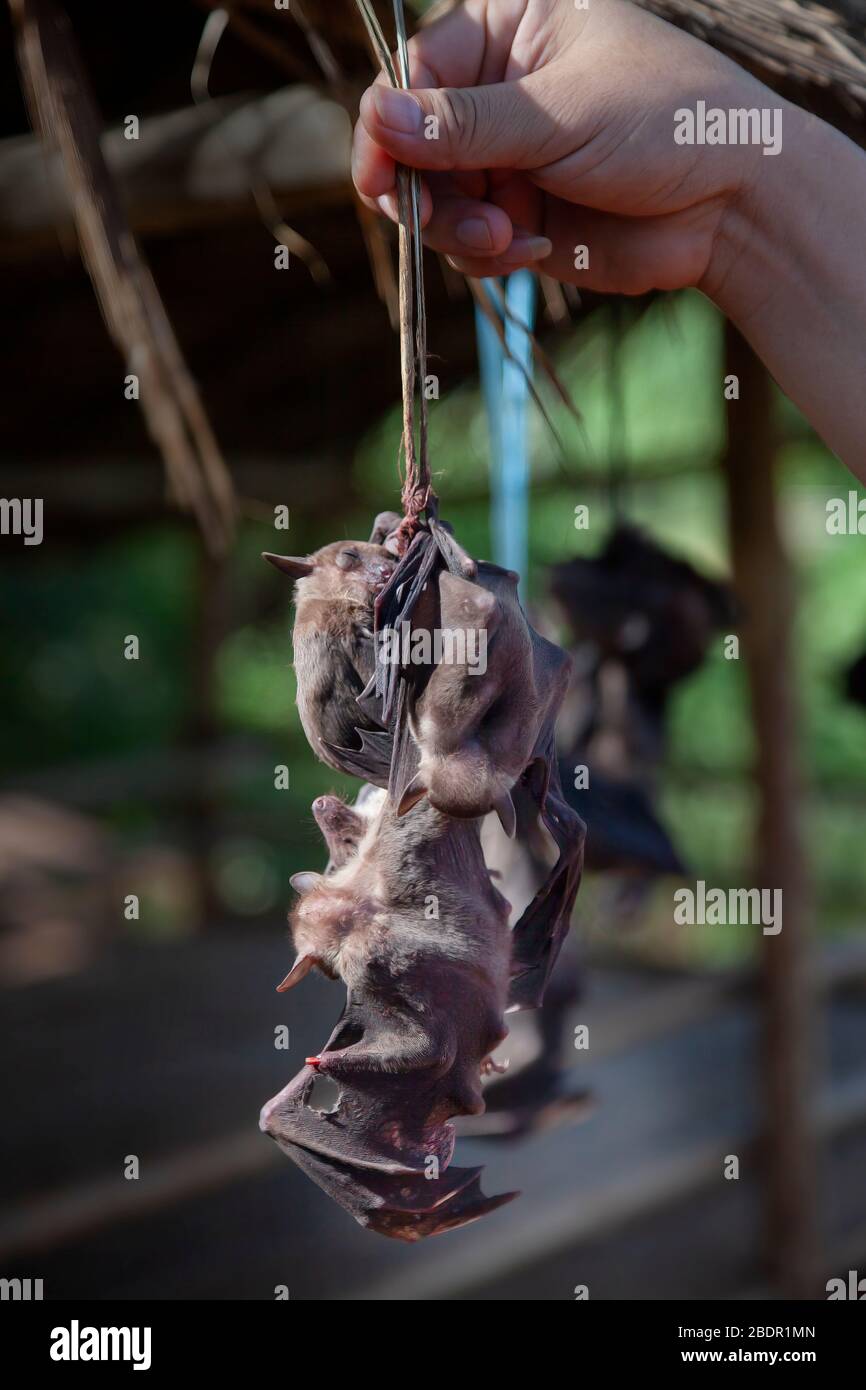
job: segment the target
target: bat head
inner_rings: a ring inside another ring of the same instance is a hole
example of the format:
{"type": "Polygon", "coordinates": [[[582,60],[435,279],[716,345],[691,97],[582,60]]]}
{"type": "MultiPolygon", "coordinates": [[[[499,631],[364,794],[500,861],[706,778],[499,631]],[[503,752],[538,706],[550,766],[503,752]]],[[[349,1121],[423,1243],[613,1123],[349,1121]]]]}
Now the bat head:
{"type": "Polygon", "coordinates": [[[296,580],[296,603],[318,599],[326,604],[348,604],[356,608],[368,608],[371,602],[393,573],[396,563],[392,554],[382,545],[356,541],[344,541],[329,544],[307,557],[281,556],[265,552],[262,556],[278,569],[296,580]]]}
{"type": "Polygon", "coordinates": [[[340,798],[334,795],[323,795],[312,803],[312,812],[326,842],[330,856],[329,872],[344,866],[354,854],[368,827],[367,818],[357,809],[348,805],[340,798]]]}
{"type": "Polygon", "coordinates": [[[477,744],[457,748],[445,755],[434,753],[422,754],[418,772],[402,796],[398,810],[399,815],[404,815],[426,795],[434,809],[450,817],[461,819],[476,819],[495,811],[508,835],[514,836],[516,819],[511,790],[516,778],[505,771],[477,744]]]}
{"type": "Polygon", "coordinates": [[[291,988],[316,967],[330,979],[342,978],[347,984],[356,983],[369,950],[369,937],[380,906],[353,887],[338,885],[322,874],[305,872],[293,876],[291,883],[301,897],[289,919],[297,956],[295,964],[279,988],[279,993],[291,988]]]}

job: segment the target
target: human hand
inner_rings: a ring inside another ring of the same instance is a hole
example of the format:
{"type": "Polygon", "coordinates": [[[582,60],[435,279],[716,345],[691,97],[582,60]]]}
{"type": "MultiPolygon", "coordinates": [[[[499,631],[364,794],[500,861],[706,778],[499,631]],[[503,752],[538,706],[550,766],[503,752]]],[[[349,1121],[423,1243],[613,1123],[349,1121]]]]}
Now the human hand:
{"type": "Polygon", "coordinates": [[[467,275],[496,276],[527,265],[592,290],[629,294],[699,285],[714,278],[713,254],[727,213],[749,202],[755,180],[769,163],[756,146],[694,146],[675,143],[675,111],[701,100],[724,109],[780,104],[766,88],[712,49],[623,0],[592,0],[585,11],[565,0],[470,0],[410,41],[411,95],[395,92],[383,77],[364,94],[354,142],[353,175],[364,203],[396,220],[395,161],[426,171],[421,205],[425,242],[467,275]],[[588,266],[576,269],[576,247],[588,246],[588,266]]]}

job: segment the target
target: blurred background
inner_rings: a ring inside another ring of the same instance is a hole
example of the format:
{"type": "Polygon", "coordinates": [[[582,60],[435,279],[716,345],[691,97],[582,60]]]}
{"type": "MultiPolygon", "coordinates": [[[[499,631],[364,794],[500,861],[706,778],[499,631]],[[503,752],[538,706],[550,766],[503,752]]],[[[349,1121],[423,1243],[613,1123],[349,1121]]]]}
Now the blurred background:
{"type": "MultiPolygon", "coordinates": [[[[530,407],[526,601],[537,626],[575,652],[576,679],[561,726],[563,771],[589,767],[589,787],[572,793],[589,827],[588,868],[546,1038],[521,1019],[514,1045],[548,1065],[549,1096],[583,1098],[525,1115],[518,1134],[462,1138],[457,1161],[486,1164],[485,1189],[522,1188],[522,1198],[479,1224],[413,1248],[364,1233],[257,1132],[258,1110],[323,1042],[341,1007],[340,988],[316,976],[287,997],[274,992],[288,965],[289,875],[324,863],[309,803],[323,791],[357,789],[313,760],[294,709],[289,585],[259,559],[262,549],[302,555],[337,537],[367,538],[374,514],[396,504],[400,415],[392,237],[356,212],[347,177],[349,115],[371,67],[352,6],[239,4],[219,32],[205,5],[152,0],[146,15],[65,3],[104,128],[106,160],[220,447],[193,424],[204,482],[126,390],[143,359],[115,321],[113,343],[83,261],[58,160],[30,131],[9,15],[0,15],[0,262],[6,315],[1,496],[45,499],[42,545],[3,534],[0,847],[0,974],[3,1114],[0,1276],[44,1278],[45,1298],[270,1299],[281,1285],[296,1299],[570,1299],[580,1284],[596,1299],[822,1296],[825,1279],[866,1265],[866,855],[866,574],[862,534],[829,534],[827,502],[865,499],[706,300],[691,293],[623,306],[540,286],[537,335],[582,418],[578,423],[542,369],[535,378],[548,417],[530,407]],[[674,924],[674,891],[696,884],[783,889],[784,930],[674,924]],[[288,271],[276,268],[273,234],[292,251],[288,271]],[[216,463],[223,457],[236,490],[230,506],[216,463]]],[[[427,257],[429,336],[441,395],[431,403],[431,454],[444,515],[472,554],[496,559],[502,488],[479,382],[476,307],[461,279],[427,257]]],[[[736,4],[711,37],[863,141],[861,91],[836,50],[866,57],[864,15],[842,4],[815,30],[816,7],[767,5],[767,71],[730,30],[736,4]],[[791,63],[769,63],[772,34],[785,37],[791,63]],[[830,50],[838,67],[809,78],[830,50]]],[[[17,0],[20,33],[31,39],[57,18],[54,0],[17,0]]],[[[689,5],[649,6],[690,23],[689,5]]],[[[526,870],[498,845],[506,877],[526,870]]]]}

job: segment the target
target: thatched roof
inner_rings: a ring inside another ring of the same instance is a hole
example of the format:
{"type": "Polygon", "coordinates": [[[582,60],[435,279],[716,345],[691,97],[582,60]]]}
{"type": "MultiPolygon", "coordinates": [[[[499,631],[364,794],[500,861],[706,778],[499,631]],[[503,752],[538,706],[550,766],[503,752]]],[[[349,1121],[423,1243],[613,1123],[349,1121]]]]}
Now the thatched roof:
{"type": "Polygon", "coordinates": [[[804,105],[813,101],[818,93],[828,92],[852,110],[866,110],[866,0],[833,0],[825,5],[806,0],[637,0],[645,8],[685,28],[707,42],[759,70],[768,82],[793,84],[801,88],[799,99],[804,105]]]}
{"type": "MultiPolygon", "coordinates": [[[[841,99],[866,107],[866,0],[830,0],[823,4],[807,0],[634,0],[638,4],[687,29],[715,47],[760,70],[769,81],[797,83],[801,88],[801,100],[808,103],[814,91],[830,91],[841,99]]],[[[369,53],[363,26],[359,21],[355,0],[298,0],[293,8],[311,32],[319,36],[343,73],[350,78],[361,74],[369,65],[369,53]]],[[[285,60],[300,72],[310,60],[294,42],[287,46],[285,28],[275,18],[271,0],[239,0],[233,9],[242,27],[249,25],[246,36],[261,48],[269,41],[291,55],[285,60]]],[[[386,33],[393,32],[391,0],[374,0],[386,33]]],[[[427,12],[447,9],[458,0],[438,0],[427,12]]],[[[217,8],[224,0],[195,0],[205,8],[217,8]]],[[[425,7],[406,0],[407,13],[425,7]]]]}
{"type": "MultiPolygon", "coordinates": [[[[222,0],[148,0],[146,22],[118,6],[94,7],[89,0],[55,0],[69,16],[105,127],[115,130],[104,144],[134,232],[143,244],[221,445],[228,452],[242,496],[269,496],[268,480],[239,470],[239,457],[258,458],[282,475],[287,460],[333,457],[334,471],[315,470],[309,486],[323,485],[322,506],[346,492],[353,442],[399,395],[399,349],[375,286],[368,251],[383,275],[388,233],[368,217],[365,240],[354,218],[344,126],[373,70],[368,41],[353,0],[292,0],[291,11],[275,11],[273,0],[236,0],[209,74],[213,105],[191,108],[190,77],[204,22],[222,0]],[[299,260],[291,276],[275,279],[270,238],[248,189],[252,176],[266,179],[286,220],[321,253],[333,276],[330,285],[317,284],[299,260]],[[142,115],[141,140],[126,142],[118,127],[129,111],[142,115]]],[[[149,457],[141,422],[118,388],[122,367],[107,337],[77,254],[62,185],[50,178],[28,125],[18,87],[7,6],[0,9],[0,174],[0,263],[13,263],[6,325],[16,345],[0,388],[0,403],[7,425],[2,452],[8,461],[40,462],[69,478],[70,507],[81,507],[82,490],[74,482],[82,462],[149,457]],[[52,412],[43,408],[50,369],[52,412]]],[[[814,110],[866,146],[866,0],[834,0],[832,7],[803,0],[635,0],[727,52],[793,100],[814,110]]],[[[471,300],[456,297],[430,262],[430,308],[445,390],[475,367],[471,300]]],[[[158,474],[151,466],[141,493],[142,515],[161,505],[158,474]]],[[[130,513],[138,506],[128,464],[117,496],[130,513]]],[[[387,33],[392,32],[391,0],[375,0],[387,33]]]]}

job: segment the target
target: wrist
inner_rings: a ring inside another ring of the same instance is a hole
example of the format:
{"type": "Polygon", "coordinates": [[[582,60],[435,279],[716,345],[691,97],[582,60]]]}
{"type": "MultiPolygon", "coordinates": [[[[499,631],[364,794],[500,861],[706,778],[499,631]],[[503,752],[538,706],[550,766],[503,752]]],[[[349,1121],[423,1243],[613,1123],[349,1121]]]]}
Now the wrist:
{"type": "Polygon", "coordinates": [[[744,161],[743,178],[730,195],[719,222],[708,268],[700,287],[731,321],[744,329],[753,318],[764,313],[775,295],[787,293],[808,277],[810,264],[822,261],[817,227],[827,200],[821,184],[831,169],[838,170],[839,151],[831,148],[836,140],[846,147],[849,143],[820,120],[790,103],[779,101],[782,112],[782,146],[778,156],[764,156],[759,148],[751,151],[752,158],[744,161]]]}

